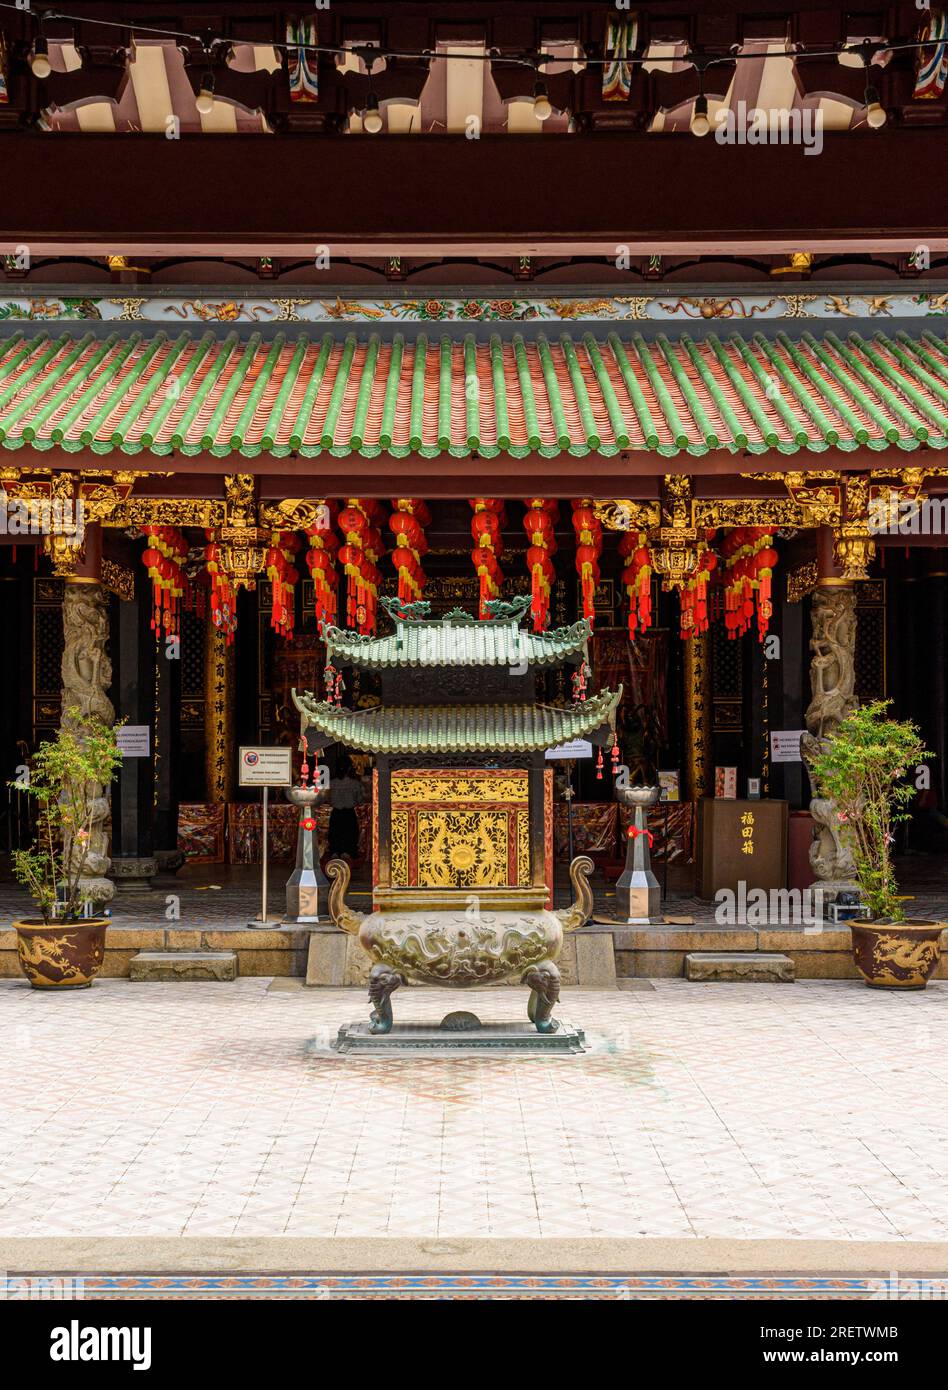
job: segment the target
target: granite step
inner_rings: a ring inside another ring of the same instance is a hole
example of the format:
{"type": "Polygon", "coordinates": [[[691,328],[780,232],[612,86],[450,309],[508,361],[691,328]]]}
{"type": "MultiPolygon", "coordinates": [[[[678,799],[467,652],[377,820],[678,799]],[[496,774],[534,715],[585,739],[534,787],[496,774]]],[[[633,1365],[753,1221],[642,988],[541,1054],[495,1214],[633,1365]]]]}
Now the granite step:
{"type": "Polygon", "coordinates": [[[214,981],[231,982],[237,979],[237,954],[233,951],[141,951],[130,960],[129,977],[132,981],[146,982],[177,981],[214,981]]]}
{"type": "Polygon", "coordinates": [[[685,977],[690,981],[711,982],[751,982],[772,983],[795,982],[795,963],[789,956],[778,953],[736,952],[693,952],[685,955],[684,966],[685,977]]]}

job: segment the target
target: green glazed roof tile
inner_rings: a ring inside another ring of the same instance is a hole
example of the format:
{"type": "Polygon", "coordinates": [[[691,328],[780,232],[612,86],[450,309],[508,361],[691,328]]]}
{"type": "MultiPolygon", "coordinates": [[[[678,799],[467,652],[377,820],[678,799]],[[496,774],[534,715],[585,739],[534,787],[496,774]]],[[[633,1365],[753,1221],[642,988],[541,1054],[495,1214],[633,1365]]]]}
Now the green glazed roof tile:
{"type": "Polygon", "coordinates": [[[520,628],[515,620],[486,621],[472,619],[468,622],[397,622],[394,633],[380,637],[366,637],[330,626],[324,631],[328,657],[337,665],[351,665],[364,669],[407,667],[504,666],[514,668],[557,665],[572,660],[577,663],[582,659],[591,631],[588,620],[581,620],[568,627],[537,633],[520,628]]]}
{"type": "Polygon", "coordinates": [[[726,338],[662,333],[652,342],[623,323],[599,336],[592,331],[478,340],[469,332],[436,330],[416,337],[326,333],[237,339],[232,331],[183,332],[175,339],[146,325],[130,337],[65,332],[59,337],[0,334],[0,443],[7,447],[164,456],[179,449],[185,456],[360,457],[493,458],[614,456],[624,450],[666,458],[712,451],[789,454],[810,449],[948,447],[948,351],[943,337],[928,329],[893,334],[849,321],[845,335],[764,336],[758,323],[726,338]]]}
{"type": "Polygon", "coordinates": [[[293,691],[293,700],[308,727],[316,729],[322,736],[357,750],[375,753],[444,753],[537,752],[589,735],[611,723],[622,695],[621,685],[616,692],[605,690],[581,703],[564,708],[529,704],[382,706],[354,711],[316,700],[310,693],[293,691]]]}

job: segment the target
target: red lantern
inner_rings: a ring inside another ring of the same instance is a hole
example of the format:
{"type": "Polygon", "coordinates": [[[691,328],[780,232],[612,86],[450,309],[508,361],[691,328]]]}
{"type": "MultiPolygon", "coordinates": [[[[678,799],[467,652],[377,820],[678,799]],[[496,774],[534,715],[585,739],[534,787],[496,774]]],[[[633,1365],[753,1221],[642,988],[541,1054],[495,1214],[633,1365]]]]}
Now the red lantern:
{"type": "Polygon", "coordinates": [[[339,516],[339,525],[347,543],[339,549],[339,558],[347,578],[347,626],[366,635],[375,629],[378,588],[382,579],[375,563],[384,553],[385,549],[377,523],[382,520],[383,514],[379,503],[373,499],[350,498],[339,516]]]}
{"type": "Polygon", "coordinates": [[[503,518],[503,503],[498,499],[475,498],[470,503],[474,510],[471,526],[471,533],[476,545],[472,553],[472,561],[480,580],[479,614],[481,618],[486,617],[486,604],[488,600],[497,597],[500,592],[503,576],[497,559],[503,552],[502,526],[503,518]]]}
{"type": "Polygon", "coordinates": [[[557,548],[554,532],[554,524],[558,514],[558,503],[553,499],[534,498],[525,500],[526,512],[523,524],[529,543],[527,561],[531,575],[531,609],[535,631],[542,631],[546,626],[548,618],[551,590],[556,577],[551,557],[557,548]]]}
{"type": "Polygon", "coordinates": [[[576,556],[576,567],[579,575],[584,617],[592,624],[595,614],[595,591],[599,578],[599,567],[598,562],[602,547],[602,528],[589,499],[572,499],[572,521],[577,543],[576,556]]]}
{"type": "Polygon", "coordinates": [[[392,504],[395,509],[389,521],[389,528],[396,537],[396,544],[392,554],[393,563],[398,573],[398,597],[405,604],[421,597],[425,582],[425,576],[420,562],[428,547],[423,528],[430,523],[430,514],[423,500],[410,498],[392,498],[392,504]]]}
{"type": "Polygon", "coordinates": [[[652,623],[651,586],[652,571],[650,554],[646,544],[645,532],[626,532],[620,539],[619,553],[629,560],[622,574],[622,582],[626,589],[629,600],[629,636],[634,639],[639,629],[643,634],[652,623]]]}
{"type": "Polygon", "coordinates": [[[274,536],[266,561],[266,571],[272,585],[271,627],[282,637],[291,636],[295,625],[295,586],[299,578],[298,572],[292,563],[292,559],[300,548],[300,543],[294,532],[286,531],[274,536]]]}
{"type": "Polygon", "coordinates": [[[180,600],[186,596],[190,599],[190,585],[184,569],[189,550],[187,541],[176,528],[149,525],[142,529],[149,543],[142,556],[152,583],[153,611],[151,625],[157,636],[163,631],[167,635],[177,634],[180,626],[179,614],[180,600]]]}
{"type": "Polygon", "coordinates": [[[721,544],[725,563],[725,621],[730,639],[747,633],[753,619],[756,599],[758,636],[760,641],[764,640],[772,613],[771,587],[772,573],[778,557],[772,545],[772,535],[767,527],[733,529],[721,544]]]}
{"type": "Polygon", "coordinates": [[[314,604],[318,630],[321,636],[325,626],[336,621],[338,576],[335,567],[335,556],[339,546],[339,541],[333,530],[336,508],[333,502],[325,502],[318,510],[316,519],[307,530],[310,546],[306,558],[313,581],[314,591],[314,604]]]}
{"type": "Polygon", "coordinates": [[[584,617],[591,622],[594,618],[595,610],[594,603],[596,586],[599,582],[600,574],[598,559],[598,551],[593,545],[579,545],[576,550],[576,565],[580,578],[584,617]]]}

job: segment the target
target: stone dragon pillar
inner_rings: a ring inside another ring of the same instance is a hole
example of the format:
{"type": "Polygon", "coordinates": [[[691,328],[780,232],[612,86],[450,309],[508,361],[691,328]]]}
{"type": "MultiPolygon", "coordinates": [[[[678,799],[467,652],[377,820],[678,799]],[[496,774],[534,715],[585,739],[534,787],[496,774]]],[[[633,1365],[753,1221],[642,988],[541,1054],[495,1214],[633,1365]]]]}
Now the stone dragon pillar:
{"type": "Polygon", "coordinates": [[[855,868],[851,852],[841,841],[835,803],[822,796],[812,772],[812,761],[841,723],[859,705],[855,693],[855,646],[856,624],[855,590],[851,581],[841,576],[833,558],[833,529],[821,526],[818,536],[818,582],[812,598],[810,653],[811,700],[805,713],[806,732],[800,743],[812,790],[810,809],[814,824],[814,837],[809,856],[815,879],[814,886],[821,888],[826,896],[833,897],[842,889],[855,890],[855,868]]]}
{"type": "MultiPolygon", "coordinates": [[[[90,524],[86,531],[85,556],[76,562],[74,572],[64,576],[63,618],[62,695],[61,728],[74,729],[91,717],[110,727],[115,721],[115,710],[107,695],[112,679],[112,668],[107,649],[109,634],[109,599],[100,579],[101,539],[98,525],[90,524]]],[[[79,880],[81,890],[98,905],[112,900],[115,885],[106,876],[109,866],[107,821],[110,807],[108,787],[95,786],[94,791],[94,813],[86,862],[86,872],[79,880]]],[[[68,860],[70,847],[66,844],[64,852],[68,860]]]]}

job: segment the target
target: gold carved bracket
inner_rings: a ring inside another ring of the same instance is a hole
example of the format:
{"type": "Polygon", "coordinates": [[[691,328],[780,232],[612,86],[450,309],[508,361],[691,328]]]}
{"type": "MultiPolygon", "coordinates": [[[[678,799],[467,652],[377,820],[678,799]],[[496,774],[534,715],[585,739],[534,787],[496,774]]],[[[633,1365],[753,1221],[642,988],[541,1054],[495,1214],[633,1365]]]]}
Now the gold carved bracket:
{"type": "Polygon", "coordinates": [[[221,526],[225,520],[225,504],[223,500],[185,497],[133,498],[126,503],[124,510],[124,520],[112,524],[141,528],[146,525],[166,525],[207,529],[221,526]]]}
{"type": "Polygon", "coordinates": [[[664,476],[661,489],[661,526],[668,528],[687,529],[694,525],[692,512],[693,504],[693,479],[687,474],[669,474],[664,476]]]}
{"type": "Polygon", "coordinates": [[[745,526],[769,527],[774,529],[811,527],[817,524],[807,503],[793,498],[728,498],[724,499],[697,499],[693,506],[694,523],[699,529],[726,528],[745,526]]]}
{"type": "Polygon", "coordinates": [[[253,474],[224,474],[226,513],[226,523],[229,527],[246,529],[256,527],[256,499],[255,478],[253,474]]]}
{"type": "Polygon", "coordinates": [[[258,510],[258,519],[261,526],[277,530],[307,530],[325,519],[327,504],[326,499],[286,499],[276,502],[260,503],[258,510]]]}
{"type": "Polygon", "coordinates": [[[593,502],[594,512],[605,529],[619,532],[649,530],[659,525],[661,517],[659,502],[642,502],[629,499],[604,499],[593,502]]]}

